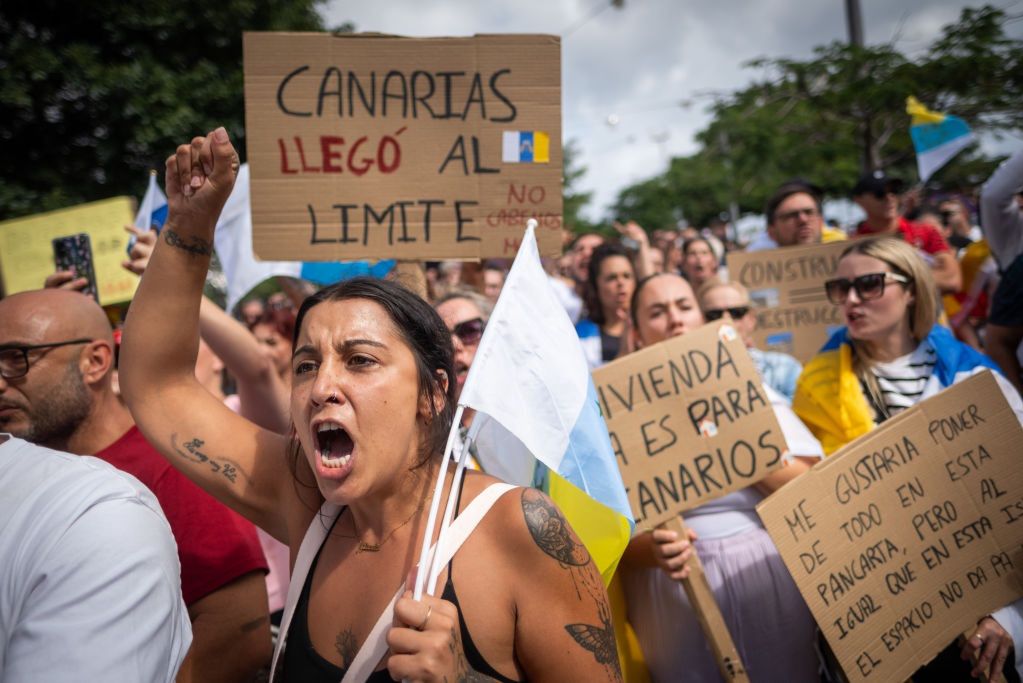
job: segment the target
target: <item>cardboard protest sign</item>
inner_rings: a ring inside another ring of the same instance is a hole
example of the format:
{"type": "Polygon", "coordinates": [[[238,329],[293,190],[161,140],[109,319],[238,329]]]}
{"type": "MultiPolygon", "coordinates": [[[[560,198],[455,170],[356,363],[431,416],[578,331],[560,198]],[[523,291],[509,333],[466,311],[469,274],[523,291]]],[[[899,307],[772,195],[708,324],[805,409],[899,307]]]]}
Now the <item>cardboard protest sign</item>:
{"type": "Polygon", "coordinates": [[[782,464],[788,448],[756,369],[735,329],[724,321],[666,341],[607,364],[592,373],[594,382],[637,526],[647,529],[721,495],[752,485],[782,464]]]}
{"type": "Polygon", "coordinates": [[[755,344],[760,349],[788,353],[805,363],[816,354],[832,332],[845,324],[840,308],[827,301],[824,289],[825,280],[832,278],[840,255],[849,242],[835,242],[751,252],[733,252],[729,254],[729,277],[747,287],[757,316],[757,329],[754,335],[755,344]]]}
{"type": "Polygon", "coordinates": [[[121,267],[121,262],[127,258],[126,249],[129,235],[123,227],[134,223],[134,201],[128,197],[119,197],[21,218],[0,222],[0,269],[6,294],[42,288],[46,277],[54,272],[55,264],[52,242],[54,238],[83,233],[89,234],[100,303],[105,306],[130,301],[135,291],[139,277],[121,267]]]}
{"type": "Polygon", "coordinates": [[[254,254],[264,260],[346,260],[368,258],[420,260],[514,257],[528,218],[538,219],[537,238],[542,255],[560,254],[562,218],[561,182],[562,168],[560,105],[560,38],[546,35],[488,35],[469,38],[406,38],[377,35],[340,35],[305,33],[245,33],[244,52],[247,154],[250,167],[254,254]]]}
{"type": "Polygon", "coordinates": [[[759,504],[759,514],[850,681],[903,681],[985,615],[1023,595],[1023,550],[1023,469],[1020,457],[1023,430],[990,372],[985,370],[902,413],[836,453],[759,504]]]}

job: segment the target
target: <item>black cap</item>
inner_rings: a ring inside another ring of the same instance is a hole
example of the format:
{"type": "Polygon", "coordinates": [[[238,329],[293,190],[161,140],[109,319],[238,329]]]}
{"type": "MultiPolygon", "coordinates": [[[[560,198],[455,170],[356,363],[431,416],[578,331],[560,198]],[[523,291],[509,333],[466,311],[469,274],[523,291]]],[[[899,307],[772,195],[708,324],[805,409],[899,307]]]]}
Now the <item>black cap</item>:
{"type": "Polygon", "coordinates": [[[774,192],[768,200],[765,208],[765,212],[768,222],[774,221],[774,214],[778,207],[785,199],[794,194],[801,193],[809,194],[814,200],[820,210],[823,197],[823,190],[819,187],[805,180],[796,178],[785,182],[774,192]]]}
{"type": "Polygon", "coordinates": [[[865,194],[871,194],[880,195],[890,191],[897,194],[901,192],[904,186],[904,182],[900,179],[887,176],[883,170],[879,170],[862,175],[850,193],[853,197],[865,194]]]}

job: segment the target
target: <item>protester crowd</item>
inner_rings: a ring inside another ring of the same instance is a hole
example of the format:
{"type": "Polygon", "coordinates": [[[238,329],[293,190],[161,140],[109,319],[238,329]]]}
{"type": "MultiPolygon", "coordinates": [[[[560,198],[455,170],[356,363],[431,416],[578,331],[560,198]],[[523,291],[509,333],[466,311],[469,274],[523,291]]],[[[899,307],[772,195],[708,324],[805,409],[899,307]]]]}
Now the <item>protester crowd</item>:
{"type": "MultiPolygon", "coordinates": [[[[139,230],[124,267],[143,276],[123,329],[115,330],[74,272],[54,272],[40,289],[0,298],[0,548],[0,680],[253,681],[271,674],[290,681],[385,680],[720,680],[719,668],[681,584],[696,553],[752,681],[840,681],[838,668],[754,506],[857,437],[965,377],[990,368],[1022,423],[1020,348],[1023,331],[1023,152],[1007,160],[975,195],[927,194],[879,171],[863,176],[849,192],[867,217],[858,225],[827,225],[821,192],[810,180],[792,180],[777,188],[765,206],[766,230],[744,246],[721,220],[704,228],[615,223],[615,235],[564,232],[564,256],[545,262],[550,286],[575,326],[590,369],[728,317],[748,349],[791,452],[787,465],[754,485],[686,512],[689,534],[636,529],[608,595],[586,550],[548,497],[532,489],[510,491],[487,473],[487,457],[471,450],[473,471],[457,484],[458,508],[477,525],[446,563],[440,596],[413,600],[401,587],[415,565],[432,487],[458,400],[511,262],[427,263],[415,278],[396,268],[386,279],[354,278],[323,289],[281,278],[271,296],[247,298],[229,313],[202,294],[216,222],[236,178],[237,156],[222,128],[167,160],[169,216],[162,232],[139,230]],[[848,243],[824,289],[845,323],[809,362],[754,344],[758,309],[745,286],[729,278],[729,254],[837,241],[848,243]]],[[[965,644],[952,643],[913,680],[965,680],[990,668],[1015,681],[1023,662],[1023,602],[1005,606],[980,620],[965,644]]],[[[475,416],[466,410],[459,424],[463,438],[475,416]]]]}

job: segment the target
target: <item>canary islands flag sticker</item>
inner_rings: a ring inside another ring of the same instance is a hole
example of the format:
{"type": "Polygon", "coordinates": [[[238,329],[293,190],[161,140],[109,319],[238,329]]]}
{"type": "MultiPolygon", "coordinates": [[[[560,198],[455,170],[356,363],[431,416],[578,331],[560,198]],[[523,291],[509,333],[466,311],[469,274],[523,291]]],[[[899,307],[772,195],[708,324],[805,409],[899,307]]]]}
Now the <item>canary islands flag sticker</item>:
{"type": "Polygon", "coordinates": [[[539,131],[504,131],[502,139],[502,162],[507,163],[549,163],[549,137],[547,133],[539,131]]]}

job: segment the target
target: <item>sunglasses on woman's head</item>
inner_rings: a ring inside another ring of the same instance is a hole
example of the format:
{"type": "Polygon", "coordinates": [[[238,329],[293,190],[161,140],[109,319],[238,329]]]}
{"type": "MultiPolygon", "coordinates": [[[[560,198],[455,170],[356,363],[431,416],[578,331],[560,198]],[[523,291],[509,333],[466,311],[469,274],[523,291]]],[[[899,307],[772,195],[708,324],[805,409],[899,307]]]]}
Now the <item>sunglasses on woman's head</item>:
{"type": "Polygon", "coordinates": [[[457,323],[450,332],[459,339],[463,345],[474,345],[479,343],[485,328],[484,322],[481,317],[457,323]]]}
{"type": "Polygon", "coordinates": [[[706,322],[712,322],[721,319],[726,311],[733,320],[737,320],[745,316],[751,310],[747,304],[746,306],[740,306],[717,309],[709,309],[703,312],[706,322]]]}
{"type": "Polygon", "coordinates": [[[871,273],[858,276],[852,279],[842,278],[833,279],[825,282],[825,289],[828,300],[835,305],[840,305],[846,302],[850,290],[855,289],[858,297],[861,301],[867,301],[877,299],[883,296],[886,282],[890,281],[906,284],[910,283],[911,279],[899,274],[890,272],[871,273]]]}

